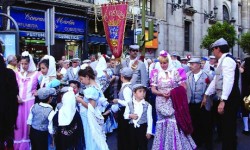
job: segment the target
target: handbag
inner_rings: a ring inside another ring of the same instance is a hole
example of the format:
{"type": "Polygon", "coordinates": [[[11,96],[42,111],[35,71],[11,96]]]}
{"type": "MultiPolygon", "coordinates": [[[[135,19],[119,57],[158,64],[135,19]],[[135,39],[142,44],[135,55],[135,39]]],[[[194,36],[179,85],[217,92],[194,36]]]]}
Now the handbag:
{"type": "Polygon", "coordinates": [[[249,96],[245,96],[243,100],[244,102],[244,106],[249,112],[250,110],[250,94],[249,96]]]}

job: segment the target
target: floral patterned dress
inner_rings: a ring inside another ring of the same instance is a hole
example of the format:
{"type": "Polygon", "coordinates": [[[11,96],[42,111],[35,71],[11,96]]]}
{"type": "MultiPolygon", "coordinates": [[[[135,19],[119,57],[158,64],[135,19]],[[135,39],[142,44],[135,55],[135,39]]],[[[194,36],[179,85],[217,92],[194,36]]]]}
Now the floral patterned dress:
{"type": "MultiPolygon", "coordinates": [[[[152,148],[152,150],[171,150],[169,149],[178,150],[192,150],[196,148],[196,145],[190,135],[185,135],[183,131],[179,128],[178,128],[176,120],[174,113],[175,113],[173,106],[172,100],[161,96],[157,96],[156,99],[156,105],[157,119],[158,119],[156,123],[156,132],[152,148]]],[[[182,82],[184,82],[182,77],[177,70],[174,70],[166,72],[155,69],[151,72],[150,76],[151,80],[151,86],[153,86],[157,87],[158,91],[163,92],[167,92],[176,87],[182,82]]]]}

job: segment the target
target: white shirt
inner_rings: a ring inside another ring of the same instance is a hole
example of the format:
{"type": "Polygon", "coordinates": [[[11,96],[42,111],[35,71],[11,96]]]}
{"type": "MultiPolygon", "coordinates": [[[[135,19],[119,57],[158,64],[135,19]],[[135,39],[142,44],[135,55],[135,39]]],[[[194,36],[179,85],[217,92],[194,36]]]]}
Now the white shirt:
{"type": "MultiPolygon", "coordinates": [[[[118,99],[118,103],[123,106],[127,106],[128,102],[130,102],[132,99],[132,91],[128,86],[124,88],[123,91],[124,100],[122,100],[118,99]]],[[[112,104],[111,109],[113,112],[117,112],[119,110],[119,106],[117,105],[113,105],[112,104]]],[[[131,82],[125,82],[127,83],[122,83],[122,85],[121,89],[126,85],[131,84],[131,82]]]]}
{"type": "Polygon", "coordinates": [[[202,70],[201,70],[197,73],[192,75],[194,75],[195,82],[197,82],[197,81],[200,77],[202,73],[202,70]]]}
{"type": "Polygon", "coordinates": [[[134,65],[135,60],[136,59],[132,60],[130,58],[129,65],[130,69],[132,65],[133,63],[134,65]]]}
{"type": "MultiPolygon", "coordinates": [[[[235,75],[236,62],[231,58],[225,56],[229,53],[224,53],[218,61],[218,65],[217,69],[221,64],[223,80],[222,94],[221,99],[226,100],[227,100],[232,90],[234,82],[235,81],[231,79],[234,79],[235,75]],[[224,57],[224,59],[222,63],[221,62],[224,57]]],[[[213,79],[205,93],[206,95],[210,95],[215,93],[215,76],[214,79],[213,79]]]]}
{"type": "MultiPolygon", "coordinates": [[[[52,108],[52,111],[49,113],[48,118],[49,122],[48,126],[48,130],[50,134],[54,134],[53,128],[53,124],[52,120],[55,114],[55,111],[54,111],[52,106],[46,103],[44,103],[40,102],[39,104],[40,106],[52,108]]],[[[31,107],[30,112],[27,120],[27,124],[29,125],[32,125],[33,114],[32,113],[32,109],[35,104],[31,107]]]]}
{"type": "MultiPolygon", "coordinates": [[[[143,111],[143,104],[147,104],[146,103],[144,99],[140,101],[139,102],[134,99],[133,100],[134,110],[134,114],[137,114],[138,116],[138,117],[135,121],[134,119],[132,120],[135,128],[140,127],[140,124],[139,126],[138,122],[140,119],[142,115],[143,111]]],[[[147,112],[147,134],[152,134],[152,127],[153,123],[152,114],[152,107],[149,103],[148,105],[147,112]]],[[[124,115],[124,119],[131,119],[129,118],[130,112],[130,110],[128,104],[125,109],[124,115]]]]}
{"type": "Polygon", "coordinates": [[[76,75],[79,69],[79,67],[74,68],[72,67],[74,75],[76,75]]]}
{"type": "Polygon", "coordinates": [[[66,69],[63,67],[60,72],[63,76],[64,75],[67,73],[67,69],[66,69]]]}

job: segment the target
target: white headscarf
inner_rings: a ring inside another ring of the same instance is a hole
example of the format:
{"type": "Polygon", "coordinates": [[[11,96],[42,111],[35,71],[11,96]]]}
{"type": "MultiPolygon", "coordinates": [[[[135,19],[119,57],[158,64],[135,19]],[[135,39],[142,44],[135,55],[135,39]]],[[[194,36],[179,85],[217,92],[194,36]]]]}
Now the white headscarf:
{"type": "Polygon", "coordinates": [[[46,76],[51,77],[52,76],[56,76],[56,65],[55,58],[52,56],[46,55],[41,59],[43,60],[44,59],[48,59],[49,61],[49,66],[48,71],[46,75],[43,76],[46,76]]]}
{"type": "Polygon", "coordinates": [[[50,82],[50,77],[56,77],[56,64],[55,60],[53,56],[45,55],[41,60],[47,59],[49,60],[49,64],[48,71],[46,75],[43,75],[43,76],[40,86],[43,87],[44,85],[45,83],[45,85],[50,82]]]}
{"type": "Polygon", "coordinates": [[[36,64],[34,63],[33,58],[29,53],[28,51],[23,51],[25,52],[22,52],[21,56],[26,57],[24,56],[29,56],[30,61],[29,62],[29,66],[27,72],[25,72],[21,64],[20,69],[20,70],[22,73],[23,71],[26,77],[27,73],[28,72],[32,72],[36,71],[37,67],[36,69],[36,64]]]}
{"type": "Polygon", "coordinates": [[[62,98],[62,106],[59,111],[58,114],[58,122],[59,126],[65,126],[69,125],[72,121],[76,112],[76,102],[75,95],[73,91],[73,88],[69,87],[68,90],[69,91],[65,93],[62,98]]]}
{"type": "Polygon", "coordinates": [[[105,75],[104,72],[105,69],[107,69],[107,64],[105,58],[101,55],[99,59],[95,69],[97,73],[97,78],[99,77],[103,77],[101,76],[105,75]]]}
{"type": "Polygon", "coordinates": [[[160,65],[160,67],[158,66],[157,68],[159,71],[162,70],[166,72],[168,71],[172,71],[174,68],[174,67],[171,57],[169,53],[166,52],[168,51],[163,50],[161,51],[160,52],[160,56],[166,57],[167,55],[168,61],[168,66],[167,70],[163,70],[161,67],[160,65]]]}

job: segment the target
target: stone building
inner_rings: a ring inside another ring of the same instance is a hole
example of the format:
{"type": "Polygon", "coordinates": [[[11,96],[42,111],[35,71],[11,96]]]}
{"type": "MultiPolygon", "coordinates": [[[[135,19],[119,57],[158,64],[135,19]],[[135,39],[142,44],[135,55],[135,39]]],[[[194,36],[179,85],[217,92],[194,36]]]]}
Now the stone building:
{"type": "MultiPolygon", "coordinates": [[[[176,51],[182,56],[187,56],[185,55],[190,54],[195,57],[208,55],[208,51],[200,48],[200,46],[202,39],[207,33],[207,28],[212,25],[216,21],[227,21],[234,25],[237,32],[237,36],[240,37],[242,33],[248,32],[250,25],[250,0],[157,0],[157,3],[155,0],[155,7],[153,11],[155,10],[155,17],[157,18],[157,22],[159,26],[159,45],[158,50],[156,53],[160,50],[165,49],[171,52],[176,51]]],[[[235,57],[242,57],[242,49],[236,44],[231,51],[235,57]]]]}

